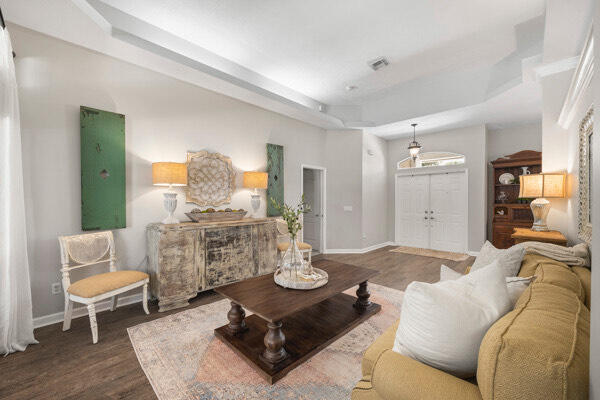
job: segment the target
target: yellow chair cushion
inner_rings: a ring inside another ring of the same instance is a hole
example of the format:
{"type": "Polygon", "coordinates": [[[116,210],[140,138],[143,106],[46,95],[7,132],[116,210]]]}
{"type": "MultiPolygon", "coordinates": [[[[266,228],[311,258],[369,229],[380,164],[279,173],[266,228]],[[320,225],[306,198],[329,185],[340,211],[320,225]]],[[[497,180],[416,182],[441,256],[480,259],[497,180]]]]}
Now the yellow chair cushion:
{"type": "Polygon", "coordinates": [[[129,285],[149,278],[149,275],[140,271],[124,270],[120,271],[110,272],[96,275],[82,279],[70,285],[67,291],[70,294],[84,298],[91,298],[129,285]]]}
{"type": "MultiPolygon", "coordinates": [[[[290,244],[289,242],[285,242],[283,243],[279,243],[277,246],[278,250],[282,252],[286,251],[289,248],[290,244]]],[[[311,250],[312,246],[310,244],[302,242],[298,242],[298,246],[299,250],[311,250]]]]}

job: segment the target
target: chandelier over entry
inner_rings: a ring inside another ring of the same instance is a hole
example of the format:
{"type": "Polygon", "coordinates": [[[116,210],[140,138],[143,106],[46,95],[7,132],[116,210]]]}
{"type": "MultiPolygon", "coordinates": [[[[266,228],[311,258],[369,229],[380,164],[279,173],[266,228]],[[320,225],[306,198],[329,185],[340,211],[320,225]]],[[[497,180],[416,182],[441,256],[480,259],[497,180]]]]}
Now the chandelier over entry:
{"type": "Polygon", "coordinates": [[[416,127],[417,125],[418,124],[414,123],[410,125],[413,127],[413,141],[409,144],[408,148],[410,155],[414,161],[416,160],[422,146],[416,141],[416,127]]]}

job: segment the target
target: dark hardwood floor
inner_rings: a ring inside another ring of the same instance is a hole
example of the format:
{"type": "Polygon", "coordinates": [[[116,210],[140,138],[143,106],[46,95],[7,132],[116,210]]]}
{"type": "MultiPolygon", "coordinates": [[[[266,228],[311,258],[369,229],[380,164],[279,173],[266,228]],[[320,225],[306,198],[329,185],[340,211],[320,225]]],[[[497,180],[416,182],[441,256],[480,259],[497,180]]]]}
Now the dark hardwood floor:
{"type": "MultiPolygon", "coordinates": [[[[0,399],[156,399],[154,392],[139,364],[130,342],[126,329],[132,326],[178,312],[182,309],[159,313],[156,303],[150,303],[151,315],[145,315],[140,304],[124,306],[113,312],[107,311],[98,313],[99,341],[97,345],[92,344],[88,317],[73,319],[70,331],[62,332],[62,324],[56,324],[36,329],[35,335],[40,344],[29,346],[25,352],[14,353],[6,357],[0,357],[0,399]]],[[[325,258],[379,270],[381,274],[369,281],[403,291],[411,281],[436,282],[439,278],[439,268],[442,263],[460,272],[473,262],[473,258],[463,262],[455,262],[447,260],[390,252],[391,246],[363,254],[318,255],[315,260],[325,258]]],[[[221,296],[212,291],[200,294],[192,300],[189,309],[219,300],[221,296]]]]}

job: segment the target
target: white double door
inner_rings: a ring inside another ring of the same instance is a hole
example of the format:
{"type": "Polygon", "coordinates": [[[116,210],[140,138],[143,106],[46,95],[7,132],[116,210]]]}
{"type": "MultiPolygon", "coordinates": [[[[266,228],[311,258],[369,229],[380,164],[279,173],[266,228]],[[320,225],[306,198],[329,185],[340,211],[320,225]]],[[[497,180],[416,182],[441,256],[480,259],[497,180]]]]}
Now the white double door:
{"type": "Polygon", "coordinates": [[[468,200],[467,175],[465,171],[417,175],[396,175],[395,216],[395,240],[399,245],[422,248],[456,252],[466,252],[466,244],[468,221],[468,200]]]}

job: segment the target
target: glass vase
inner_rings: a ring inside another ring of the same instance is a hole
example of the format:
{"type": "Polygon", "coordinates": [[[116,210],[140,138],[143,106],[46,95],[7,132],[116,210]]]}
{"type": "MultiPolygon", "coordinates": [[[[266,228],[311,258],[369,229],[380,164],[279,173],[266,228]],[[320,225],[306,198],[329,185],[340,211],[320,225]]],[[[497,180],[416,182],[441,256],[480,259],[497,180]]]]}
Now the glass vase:
{"type": "Polygon", "coordinates": [[[295,280],[304,272],[304,265],[305,263],[302,255],[298,247],[298,243],[296,237],[290,237],[290,245],[284,254],[281,264],[281,270],[285,277],[290,279],[295,280]]]}

